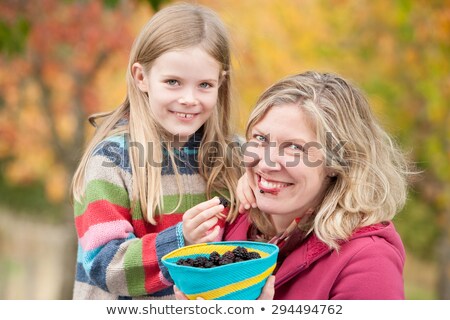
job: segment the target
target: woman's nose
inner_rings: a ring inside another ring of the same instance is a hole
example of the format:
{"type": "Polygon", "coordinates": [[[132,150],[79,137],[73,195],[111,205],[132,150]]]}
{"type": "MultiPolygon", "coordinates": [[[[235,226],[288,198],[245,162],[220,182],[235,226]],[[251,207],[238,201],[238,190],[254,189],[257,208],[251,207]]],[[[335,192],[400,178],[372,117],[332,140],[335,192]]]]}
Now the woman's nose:
{"type": "Polygon", "coordinates": [[[282,167],[277,147],[273,145],[268,145],[263,148],[262,147],[259,153],[258,152],[259,158],[258,166],[261,171],[269,172],[270,171],[279,171],[282,167]]]}

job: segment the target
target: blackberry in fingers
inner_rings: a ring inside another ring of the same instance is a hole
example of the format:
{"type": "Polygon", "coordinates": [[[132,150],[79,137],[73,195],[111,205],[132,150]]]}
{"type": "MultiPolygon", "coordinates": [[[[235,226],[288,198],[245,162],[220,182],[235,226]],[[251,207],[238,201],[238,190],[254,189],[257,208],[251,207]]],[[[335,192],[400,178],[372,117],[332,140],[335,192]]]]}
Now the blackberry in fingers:
{"type": "Polygon", "coordinates": [[[218,204],[222,204],[224,207],[224,208],[228,207],[229,203],[228,200],[223,197],[219,197],[220,203],[218,204]]]}

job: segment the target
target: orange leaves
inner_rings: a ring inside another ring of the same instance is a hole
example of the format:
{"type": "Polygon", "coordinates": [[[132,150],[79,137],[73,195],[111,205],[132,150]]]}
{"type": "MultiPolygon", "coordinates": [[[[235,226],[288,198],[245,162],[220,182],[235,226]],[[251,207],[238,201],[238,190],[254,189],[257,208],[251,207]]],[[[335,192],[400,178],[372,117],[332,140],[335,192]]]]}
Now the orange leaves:
{"type": "MultiPolygon", "coordinates": [[[[17,183],[25,183],[36,180],[44,180],[49,200],[60,201],[66,197],[68,175],[71,175],[79,154],[83,149],[88,114],[114,107],[123,100],[123,96],[113,101],[107,100],[98,92],[119,90],[111,90],[108,81],[98,82],[98,76],[105,73],[104,68],[111,65],[111,61],[117,61],[113,72],[117,73],[126,68],[128,49],[132,41],[130,15],[134,5],[128,1],[120,4],[113,10],[103,8],[103,1],[67,1],[45,0],[24,2],[8,1],[0,3],[0,19],[13,25],[14,17],[23,17],[31,26],[23,54],[4,61],[0,51],[0,95],[4,103],[0,111],[0,158],[11,158],[5,174],[10,181],[17,183]]],[[[124,79],[120,86],[125,86],[124,79]]]]}

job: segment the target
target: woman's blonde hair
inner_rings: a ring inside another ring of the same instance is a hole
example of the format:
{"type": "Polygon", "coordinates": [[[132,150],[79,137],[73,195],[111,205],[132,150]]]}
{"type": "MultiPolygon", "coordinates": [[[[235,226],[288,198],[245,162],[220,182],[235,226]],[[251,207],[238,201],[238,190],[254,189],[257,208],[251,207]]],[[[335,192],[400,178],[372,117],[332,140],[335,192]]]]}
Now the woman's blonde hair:
{"type": "MultiPolygon", "coordinates": [[[[411,166],[393,140],[382,128],[372,113],[369,103],[359,89],[337,75],[327,73],[307,72],[286,77],[270,87],[260,96],[247,124],[246,136],[248,140],[253,126],[261,120],[271,107],[283,104],[295,103],[307,114],[315,131],[318,141],[321,145],[327,172],[333,174],[321,205],[316,209],[311,222],[309,232],[313,231],[321,240],[332,248],[339,249],[339,242],[348,238],[356,228],[390,220],[404,207],[407,196],[407,179],[411,172],[411,166]]],[[[272,232],[269,217],[263,213],[251,212],[252,218],[261,231],[272,232]]]]}
{"type": "MultiPolygon", "coordinates": [[[[187,4],[176,4],[165,8],[157,12],[142,29],[131,49],[126,77],[127,83],[127,96],[124,102],[114,111],[91,116],[89,121],[96,126],[96,119],[104,118],[83,156],[73,179],[72,187],[75,200],[80,201],[84,193],[86,166],[96,146],[105,138],[120,133],[127,133],[131,142],[142,148],[129,148],[133,179],[132,196],[133,201],[139,201],[144,216],[151,224],[157,224],[155,219],[162,211],[161,168],[149,163],[162,163],[163,151],[160,147],[162,140],[169,143],[168,151],[170,159],[174,164],[174,155],[170,147],[170,137],[160,125],[151,110],[147,93],[143,92],[137,87],[132,74],[132,65],[136,62],[140,63],[146,72],[151,68],[154,61],[163,54],[170,51],[199,46],[221,64],[221,82],[218,91],[218,101],[212,115],[203,126],[203,136],[199,150],[198,162],[200,174],[205,178],[207,198],[211,197],[212,192],[222,193],[225,189],[230,194],[224,194],[231,202],[231,212],[236,211],[234,194],[240,174],[238,148],[228,148],[232,143],[230,123],[231,103],[230,98],[231,90],[230,69],[231,65],[230,46],[226,27],[215,12],[203,6],[187,4]],[[212,164],[211,159],[222,159],[212,164]]],[[[178,171],[176,173],[180,194],[182,187],[178,171]]],[[[182,200],[180,196],[178,206],[182,200]]]]}

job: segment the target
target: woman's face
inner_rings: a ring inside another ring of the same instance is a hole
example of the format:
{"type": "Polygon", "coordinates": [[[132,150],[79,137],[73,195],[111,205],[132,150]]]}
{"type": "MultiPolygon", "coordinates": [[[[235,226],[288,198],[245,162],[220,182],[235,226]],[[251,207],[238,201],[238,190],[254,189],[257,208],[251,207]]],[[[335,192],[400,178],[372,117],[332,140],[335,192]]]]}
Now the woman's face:
{"type": "Polygon", "coordinates": [[[246,165],[250,166],[247,170],[248,177],[256,198],[256,202],[260,210],[271,215],[276,228],[280,231],[284,230],[294,219],[302,216],[311,209],[315,208],[321,201],[329,180],[326,173],[324,158],[321,151],[322,147],[317,141],[315,133],[312,129],[307,117],[297,104],[284,104],[272,107],[260,121],[254,125],[251,131],[251,137],[246,147],[245,158],[246,165]]]}

